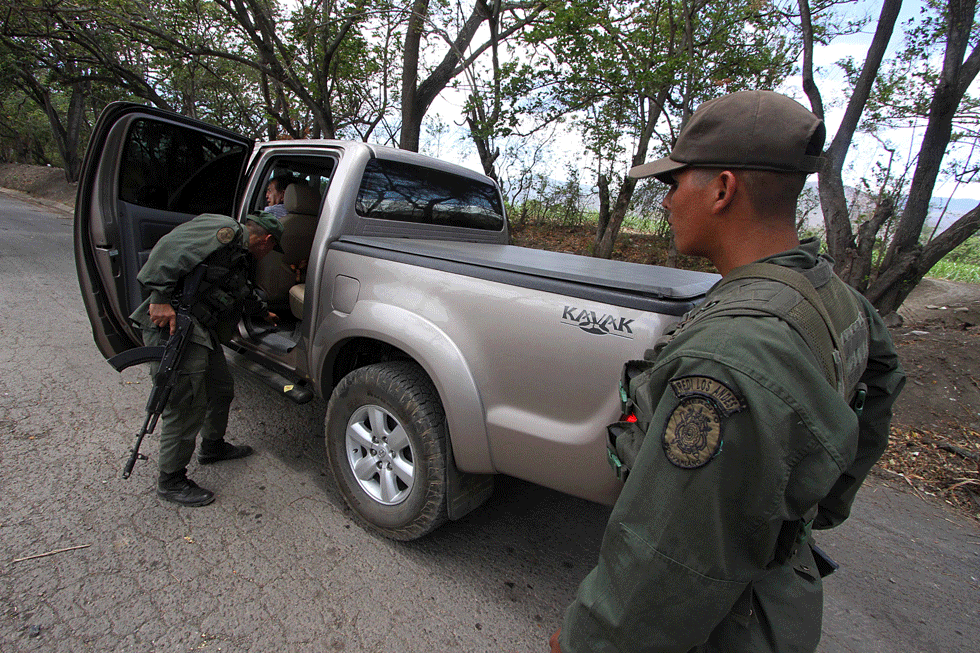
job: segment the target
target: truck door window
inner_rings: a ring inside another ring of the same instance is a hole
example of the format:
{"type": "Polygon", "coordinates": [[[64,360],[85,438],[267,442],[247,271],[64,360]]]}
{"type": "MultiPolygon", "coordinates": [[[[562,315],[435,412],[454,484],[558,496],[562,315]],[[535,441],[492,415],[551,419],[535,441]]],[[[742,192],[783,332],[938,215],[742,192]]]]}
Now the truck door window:
{"type": "Polygon", "coordinates": [[[123,149],[119,185],[120,200],[143,207],[190,214],[213,213],[232,215],[240,173],[247,152],[245,146],[191,129],[159,121],[135,120],[131,126],[123,149]]]}
{"type": "Polygon", "coordinates": [[[266,195],[266,190],[271,182],[277,178],[281,180],[283,191],[291,184],[298,184],[312,188],[320,199],[324,196],[332,176],[336,162],[333,158],[322,156],[310,156],[302,157],[292,156],[290,157],[277,157],[269,160],[265,165],[264,172],[260,177],[261,181],[256,186],[250,204],[251,210],[262,210],[267,208],[266,195]]]}
{"type": "Polygon", "coordinates": [[[502,231],[505,221],[498,192],[494,185],[477,180],[414,165],[380,159],[372,159],[365,168],[356,205],[356,212],[363,217],[431,225],[458,227],[494,231],[502,231]]]}

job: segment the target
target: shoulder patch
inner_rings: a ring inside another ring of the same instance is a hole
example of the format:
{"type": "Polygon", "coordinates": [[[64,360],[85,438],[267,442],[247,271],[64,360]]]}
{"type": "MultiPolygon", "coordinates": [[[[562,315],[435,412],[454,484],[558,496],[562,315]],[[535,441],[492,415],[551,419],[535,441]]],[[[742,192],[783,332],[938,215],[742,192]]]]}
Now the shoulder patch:
{"type": "Polygon", "coordinates": [[[680,401],[668,417],[663,437],[663,447],[668,460],[678,468],[695,469],[704,466],[719,453],[722,443],[722,419],[744,409],[744,404],[733,391],[721,382],[706,376],[689,376],[672,379],[669,384],[680,401]]]}
{"type": "Polygon", "coordinates": [[[719,451],[721,444],[721,420],[718,409],[713,402],[702,397],[691,396],[683,399],[669,416],[663,438],[663,447],[668,459],[673,465],[686,469],[694,469],[706,465],[719,451]]]}
{"type": "Polygon", "coordinates": [[[676,396],[682,398],[693,395],[712,399],[725,416],[741,411],[744,407],[743,403],[734,392],[722,382],[707,376],[686,376],[672,379],[669,383],[676,396]]]}
{"type": "Polygon", "coordinates": [[[224,227],[219,229],[216,236],[217,241],[222,244],[227,244],[231,242],[235,237],[236,233],[234,228],[230,227],[224,227]]]}

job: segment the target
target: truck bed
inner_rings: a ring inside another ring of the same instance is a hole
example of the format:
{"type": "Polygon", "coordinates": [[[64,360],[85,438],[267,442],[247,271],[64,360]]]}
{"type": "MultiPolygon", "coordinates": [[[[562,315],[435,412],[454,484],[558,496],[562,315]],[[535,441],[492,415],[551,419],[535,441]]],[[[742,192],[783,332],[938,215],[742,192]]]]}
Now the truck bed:
{"type": "Polygon", "coordinates": [[[571,254],[506,245],[398,238],[345,236],[329,245],[333,249],[421,266],[521,287],[646,311],[675,316],[682,315],[691,309],[721,277],[715,274],[603,259],[571,254]]]}

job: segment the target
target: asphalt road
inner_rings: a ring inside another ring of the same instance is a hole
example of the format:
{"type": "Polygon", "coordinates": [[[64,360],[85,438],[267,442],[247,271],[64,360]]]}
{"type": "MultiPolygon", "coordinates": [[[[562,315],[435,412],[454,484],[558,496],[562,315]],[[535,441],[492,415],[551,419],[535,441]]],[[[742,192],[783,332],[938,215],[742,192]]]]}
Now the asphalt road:
{"type": "MultiPolygon", "coordinates": [[[[217,493],[216,503],[192,510],[162,503],[155,496],[155,437],[143,443],[150,460],[139,463],[129,481],[119,475],[141,419],[149,385],[144,369],[115,373],[95,349],[79,295],[72,256],[70,216],[0,193],[0,491],[0,651],[161,651],[542,652],[578,582],[594,564],[607,509],[504,477],[487,506],[415,543],[395,543],[369,534],[353,522],[327,470],[322,438],[323,403],[295,406],[240,373],[228,439],[256,447],[257,454],[247,459],[188,470],[191,477],[217,493]]],[[[852,520],[819,542],[843,567],[828,580],[822,652],[973,652],[980,637],[980,529],[936,505],[875,479],[860,495],[852,520]]]]}

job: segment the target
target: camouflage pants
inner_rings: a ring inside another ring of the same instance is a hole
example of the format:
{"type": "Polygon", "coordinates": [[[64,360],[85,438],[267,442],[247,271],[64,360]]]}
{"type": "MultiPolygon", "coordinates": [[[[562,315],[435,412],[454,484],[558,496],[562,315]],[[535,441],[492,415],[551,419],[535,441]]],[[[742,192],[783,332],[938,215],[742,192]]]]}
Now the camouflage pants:
{"type": "MultiPolygon", "coordinates": [[[[178,381],[172,391],[167,405],[161,415],[159,463],[159,472],[170,474],[187,467],[194,453],[198,433],[205,439],[222,439],[227,427],[230,405],[234,397],[234,382],[226,362],[221,345],[213,349],[188,341],[181,364],[178,381]]],[[[152,346],[164,344],[159,329],[143,330],[144,343],[152,346]]],[[[156,372],[158,365],[152,363],[150,371],[151,376],[156,372]]]]}

